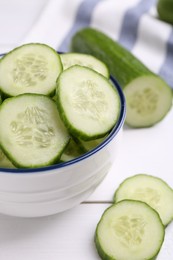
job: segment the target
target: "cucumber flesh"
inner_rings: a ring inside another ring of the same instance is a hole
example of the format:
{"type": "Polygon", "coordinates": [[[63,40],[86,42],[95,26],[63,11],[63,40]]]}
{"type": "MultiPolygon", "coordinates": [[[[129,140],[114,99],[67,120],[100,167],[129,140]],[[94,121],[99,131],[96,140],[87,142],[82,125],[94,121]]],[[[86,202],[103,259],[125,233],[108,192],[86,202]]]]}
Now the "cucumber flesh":
{"type": "Polygon", "coordinates": [[[63,53],[65,54],[60,54],[60,57],[63,65],[63,69],[66,69],[74,65],[76,65],[85,66],[90,68],[96,71],[106,77],[109,78],[110,76],[108,68],[104,63],[93,56],[92,55],[76,53],[63,53]]]}
{"type": "Polygon", "coordinates": [[[154,259],[158,254],[164,240],[164,227],[158,214],[155,210],[145,203],[138,201],[124,200],[108,208],[103,214],[97,226],[95,236],[95,242],[97,250],[101,258],[107,260],[145,260],[154,259]]]}
{"type": "Polygon", "coordinates": [[[120,111],[120,98],[118,93],[116,89],[110,82],[110,81],[100,74],[86,67],[76,65],[67,69],[62,72],[58,79],[57,86],[57,103],[60,113],[60,115],[64,123],[71,133],[74,136],[83,140],[92,140],[103,136],[112,129],[112,128],[116,123],[119,117],[120,111]]]}
{"type": "Polygon", "coordinates": [[[170,109],[172,102],[172,96],[171,89],[169,89],[163,80],[156,76],[150,75],[144,76],[132,80],[128,85],[124,87],[124,92],[126,99],[126,105],[127,109],[126,118],[126,122],[129,126],[136,127],[148,127],[153,125],[162,120],[170,109]]]}
{"type": "Polygon", "coordinates": [[[106,137],[103,137],[101,138],[89,141],[84,141],[80,139],[77,139],[76,141],[84,152],[86,152],[90,151],[95,148],[104,141],[106,137]]]}
{"type": "Polygon", "coordinates": [[[16,168],[6,156],[0,148],[0,168],[16,168]]]}
{"type": "Polygon", "coordinates": [[[36,93],[48,95],[52,95],[55,91],[57,78],[62,70],[62,65],[61,60],[59,54],[55,50],[48,46],[44,44],[35,43],[31,43],[20,46],[14,49],[10,52],[5,55],[0,61],[0,88],[4,95],[5,96],[16,96],[20,94],[27,93],[36,93]]]}
{"type": "Polygon", "coordinates": [[[55,102],[45,95],[35,94],[23,94],[16,97],[9,98],[4,101],[0,108],[0,133],[1,147],[6,156],[9,158],[16,167],[31,168],[40,167],[50,165],[58,160],[70,139],[69,135],[60,118],[55,102]]]}
{"type": "Polygon", "coordinates": [[[92,28],[84,28],[75,34],[72,39],[71,46],[71,50],[75,52],[84,53],[92,55],[104,62],[108,67],[112,76],[118,81],[124,92],[127,103],[127,110],[126,123],[132,127],[148,127],[157,123],[166,116],[172,106],[172,90],[164,81],[151,71],[138,59],[131,53],[121,45],[104,34],[92,28]]]}
{"type": "Polygon", "coordinates": [[[83,152],[79,145],[71,138],[71,139],[66,148],[61,156],[60,161],[63,162],[69,161],[74,159],[82,155],[83,153],[83,152]]]}
{"type": "Polygon", "coordinates": [[[128,178],[123,182],[121,183],[114,196],[114,202],[116,203],[120,201],[125,199],[138,200],[145,202],[155,209],[159,214],[161,218],[164,225],[166,225],[173,220],[173,190],[162,180],[160,178],[149,175],[143,174],[139,174],[128,178]]]}

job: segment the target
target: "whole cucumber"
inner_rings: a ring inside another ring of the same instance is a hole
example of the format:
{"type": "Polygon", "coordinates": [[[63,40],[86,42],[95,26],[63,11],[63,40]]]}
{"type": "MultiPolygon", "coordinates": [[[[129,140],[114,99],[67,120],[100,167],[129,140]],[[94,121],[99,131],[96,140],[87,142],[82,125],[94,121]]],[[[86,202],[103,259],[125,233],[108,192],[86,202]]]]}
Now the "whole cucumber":
{"type": "Polygon", "coordinates": [[[75,52],[91,54],[105,63],[108,67],[112,76],[118,81],[124,92],[126,99],[127,110],[126,121],[127,124],[132,127],[148,127],[157,123],[164,118],[172,106],[172,91],[165,81],[151,71],[138,59],[131,53],[117,42],[112,39],[103,33],[93,28],[88,27],[79,31],[72,37],[71,46],[71,50],[75,52]]]}

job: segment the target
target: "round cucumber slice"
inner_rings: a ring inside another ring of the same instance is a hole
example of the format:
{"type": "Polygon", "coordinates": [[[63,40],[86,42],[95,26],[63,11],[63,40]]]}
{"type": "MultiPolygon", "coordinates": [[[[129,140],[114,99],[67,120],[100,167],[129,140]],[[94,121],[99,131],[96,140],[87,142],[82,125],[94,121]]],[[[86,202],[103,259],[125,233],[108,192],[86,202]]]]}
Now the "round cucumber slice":
{"type": "Polygon", "coordinates": [[[98,73],[86,67],[76,65],[67,69],[62,72],[58,79],[57,86],[57,103],[60,113],[60,115],[66,126],[73,135],[84,140],[90,140],[98,138],[104,136],[107,132],[111,130],[116,123],[119,117],[120,109],[120,98],[116,89],[105,77],[98,73]]]}
{"type": "Polygon", "coordinates": [[[168,185],[168,184],[161,179],[160,178],[145,174],[138,174],[124,180],[120,185],[114,195],[114,202],[117,203],[117,202],[125,199],[138,200],[145,202],[155,209],[159,214],[161,218],[164,225],[167,225],[173,218],[173,191],[168,185]]]}
{"type": "Polygon", "coordinates": [[[74,53],[63,53],[65,54],[61,54],[60,56],[63,66],[64,69],[66,69],[74,65],[76,65],[85,66],[90,68],[96,71],[101,74],[107,78],[111,77],[107,66],[101,61],[93,56],[88,54],[74,53]]]}
{"type": "Polygon", "coordinates": [[[31,168],[45,166],[52,164],[58,160],[70,139],[69,135],[60,118],[55,102],[46,96],[38,94],[23,94],[16,97],[9,98],[4,101],[0,108],[0,143],[4,152],[10,159],[16,167],[31,168]]]}
{"type": "Polygon", "coordinates": [[[101,259],[108,260],[144,260],[155,259],[163,243],[165,234],[164,227],[158,214],[155,210],[145,203],[137,201],[124,200],[108,208],[103,214],[97,226],[95,236],[95,241],[96,247],[101,259]]]}
{"type": "Polygon", "coordinates": [[[170,109],[172,105],[172,91],[164,81],[160,78],[154,75],[144,75],[146,76],[139,77],[132,81],[124,87],[124,92],[126,99],[127,112],[126,117],[126,122],[129,126],[138,127],[148,127],[153,125],[162,120],[170,109]]]}
{"type": "Polygon", "coordinates": [[[20,46],[14,49],[10,52],[5,55],[0,61],[0,88],[5,96],[16,96],[20,94],[27,93],[37,93],[41,94],[50,95],[54,93],[56,86],[56,82],[57,78],[62,70],[62,65],[61,60],[59,54],[55,50],[48,46],[44,44],[35,43],[31,43],[20,46]]]}

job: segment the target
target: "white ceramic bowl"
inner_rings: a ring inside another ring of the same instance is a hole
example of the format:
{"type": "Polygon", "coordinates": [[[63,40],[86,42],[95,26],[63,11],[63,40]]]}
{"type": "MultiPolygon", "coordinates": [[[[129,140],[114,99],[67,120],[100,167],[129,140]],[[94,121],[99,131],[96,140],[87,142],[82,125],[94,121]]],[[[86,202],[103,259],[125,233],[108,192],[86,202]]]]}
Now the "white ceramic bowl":
{"type": "Polygon", "coordinates": [[[119,94],[121,103],[121,110],[119,120],[107,138],[97,147],[91,151],[75,159],[68,162],[62,163],[47,167],[34,169],[8,169],[0,168],[0,213],[16,216],[27,217],[33,217],[50,215],[72,208],[88,198],[88,197],[100,183],[108,172],[118,153],[122,128],[125,118],[125,100],[121,89],[115,80],[112,77],[112,81],[116,88],[119,94]]]}

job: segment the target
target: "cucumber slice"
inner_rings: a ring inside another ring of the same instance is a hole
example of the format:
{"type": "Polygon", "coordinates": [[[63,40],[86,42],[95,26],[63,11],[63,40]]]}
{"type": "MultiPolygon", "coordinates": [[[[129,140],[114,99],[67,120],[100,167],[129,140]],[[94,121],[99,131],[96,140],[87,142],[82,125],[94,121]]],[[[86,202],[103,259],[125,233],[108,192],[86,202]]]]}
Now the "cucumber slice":
{"type": "Polygon", "coordinates": [[[119,188],[117,190],[114,195],[114,201],[115,203],[122,200],[126,199],[130,199],[139,200],[145,202],[155,209],[159,214],[161,218],[164,225],[166,225],[171,221],[173,220],[173,191],[168,185],[168,184],[161,179],[160,178],[149,175],[143,174],[139,174],[128,178],[120,184],[119,188]]]}
{"type": "Polygon", "coordinates": [[[104,141],[106,137],[103,137],[101,138],[89,141],[84,141],[80,139],[76,139],[76,141],[84,152],[86,152],[90,151],[95,148],[104,141]]]}
{"type": "Polygon", "coordinates": [[[59,54],[55,50],[48,46],[44,44],[34,43],[26,44],[14,49],[10,52],[5,55],[0,61],[0,88],[5,96],[16,96],[20,94],[27,93],[36,93],[48,95],[52,95],[55,91],[57,78],[62,70],[62,65],[61,60],[59,54]]]}
{"type": "Polygon", "coordinates": [[[9,98],[4,101],[0,108],[0,142],[3,151],[10,159],[16,167],[20,167],[29,168],[45,166],[52,164],[58,160],[69,141],[69,135],[60,118],[55,102],[46,96],[38,94],[23,94],[16,97],[9,98]]]}
{"type": "Polygon", "coordinates": [[[172,106],[172,90],[162,79],[148,69],[145,65],[126,49],[116,42],[104,34],[92,28],[84,28],[75,34],[72,39],[71,47],[72,51],[93,55],[105,63],[108,67],[112,76],[116,78],[123,89],[126,98],[127,108],[126,123],[132,127],[148,127],[154,125],[164,118],[172,106]]]}
{"type": "Polygon", "coordinates": [[[173,1],[171,0],[158,0],[157,3],[156,8],[157,6],[157,11],[160,19],[164,21],[173,25],[173,1]]]}
{"type": "Polygon", "coordinates": [[[63,121],[66,126],[73,135],[84,140],[90,140],[98,138],[104,136],[116,123],[119,117],[120,109],[120,99],[117,91],[115,87],[105,77],[91,69],[84,67],[75,65],[67,69],[62,72],[58,79],[57,86],[57,104],[63,121]]]}
{"type": "Polygon", "coordinates": [[[0,150],[0,168],[16,168],[11,162],[5,155],[1,149],[0,150]]]}
{"type": "Polygon", "coordinates": [[[108,68],[104,63],[93,56],[92,55],[76,53],[63,53],[65,54],[61,54],[60,56],[63,66],[64,69],[66,69],[74,65],[76,65],[85,66],[90,68],[96,71],[109,79],[110,75],[108,68]]]}
{"type": "Polygon", "coordinates": [[[82,155],[83,153],[83,152],[77,143],[72,139],[71,139],[69,143],[63,153],[60,159],[61,162],[64,162],[69,161],[78,157],[82,155]]]}
{"type": "Polygon", "coordinates": [[[154,259],[158,254],[164,240],[164,233],[165,235],[164,227],[158,214],[155,210],[145,203],[137,201],[124,200],[108,208],[103,214],[97,226],[95,236],[95,242],[97,250],[101,258],[107,260],[145,260],[154,259]]]}

